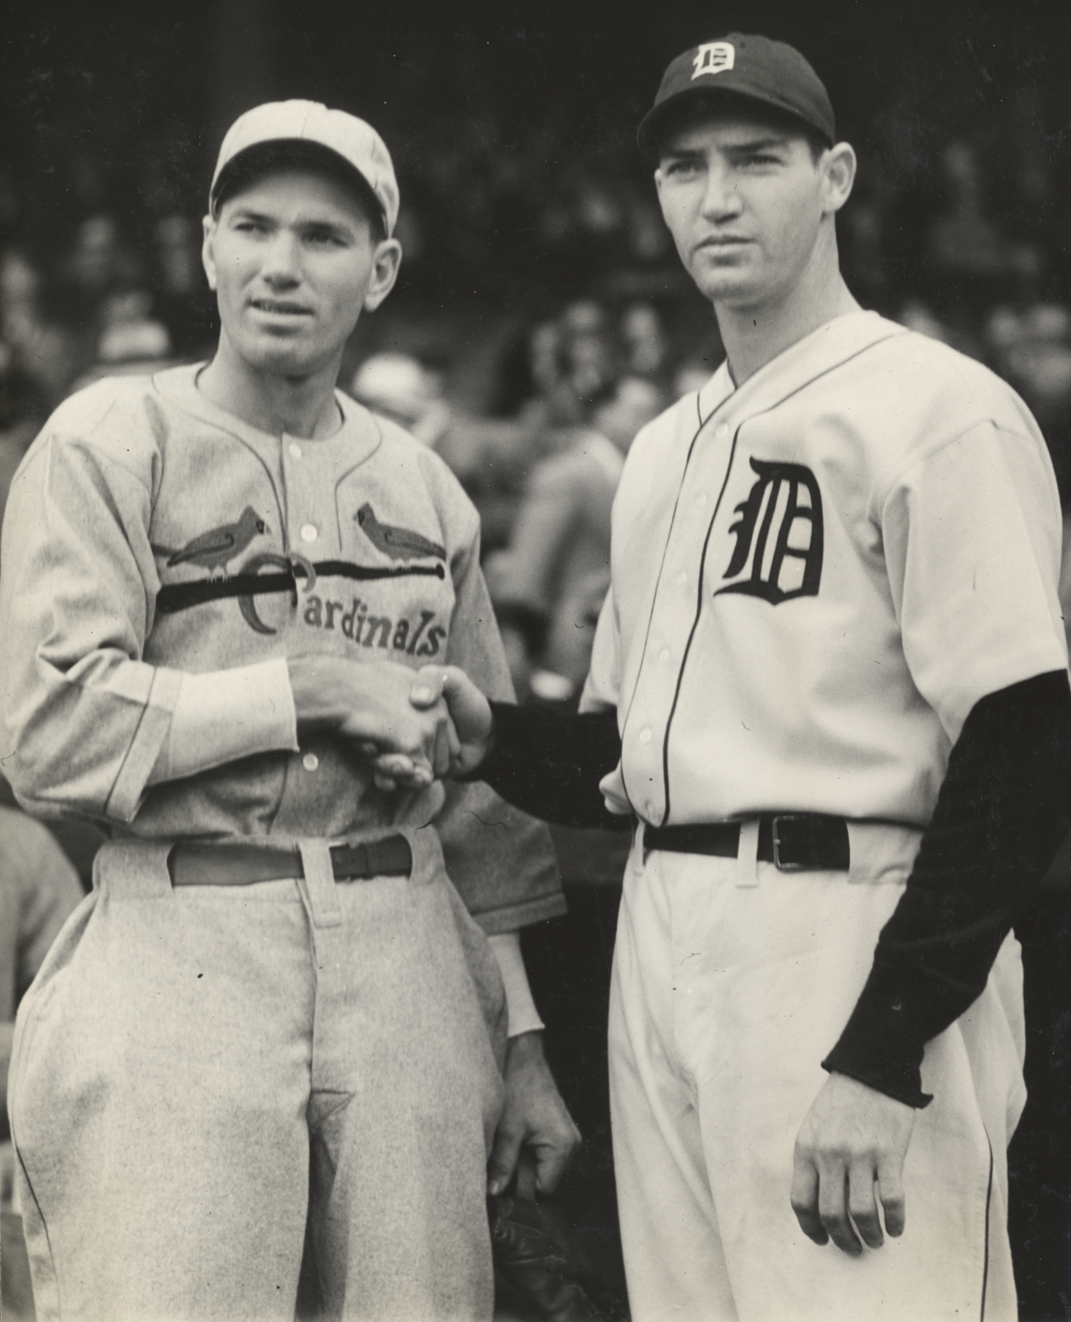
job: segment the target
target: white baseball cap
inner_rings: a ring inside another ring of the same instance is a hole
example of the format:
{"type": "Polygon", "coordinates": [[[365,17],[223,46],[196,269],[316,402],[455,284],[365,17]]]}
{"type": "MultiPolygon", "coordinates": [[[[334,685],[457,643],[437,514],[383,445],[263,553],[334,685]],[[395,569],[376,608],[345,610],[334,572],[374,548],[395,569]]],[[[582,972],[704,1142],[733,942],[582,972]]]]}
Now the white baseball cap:
{"type": "Polygon", "coordinates": [[[222,142],[209,193],[209,211],[215,216],[224,193],[238,180],[251,178],[270,167],[316,162],[348,178],[379,209],[388,238],[393,232],[399,209],[399,191],[389,153],[380,135],[366,122],[343,111],[329,109],[320,103],[304,100],[264,103],[244,113],[232,125],[222,142]]]}

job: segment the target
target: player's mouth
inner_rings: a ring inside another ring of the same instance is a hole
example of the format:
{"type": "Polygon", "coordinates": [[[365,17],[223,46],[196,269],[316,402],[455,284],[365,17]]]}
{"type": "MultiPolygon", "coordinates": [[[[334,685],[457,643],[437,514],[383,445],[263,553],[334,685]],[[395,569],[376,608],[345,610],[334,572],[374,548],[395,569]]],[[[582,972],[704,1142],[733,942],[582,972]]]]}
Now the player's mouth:
{"type": "Polygon", "coordinates": [[[249,306],[257,311],[270,316],[291,317],[305,317],[311,315],[311,310],[303,305],[287,300],[267,298],[254,298],[249,301],[249,306]]]}
{"type": "Polygon", "coordinates": [[[731,251],[747,245],[752,241],[741,236],[721,235],[716,235],[703,240],[697,245],[697,250],[706,251],[731,251]]]}

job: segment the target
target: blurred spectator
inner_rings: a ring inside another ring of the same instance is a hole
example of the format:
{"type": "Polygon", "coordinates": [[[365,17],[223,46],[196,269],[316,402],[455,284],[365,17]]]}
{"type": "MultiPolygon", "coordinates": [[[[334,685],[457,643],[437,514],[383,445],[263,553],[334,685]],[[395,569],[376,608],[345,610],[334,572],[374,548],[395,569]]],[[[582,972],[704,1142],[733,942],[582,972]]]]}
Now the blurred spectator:
{"type": "Polygon", "coordinates": [[[567,449],[543,461],[534,471],[517,514],[508,550],[487,561],[487,578],[520,700],[530,695],[564,702],[577,696],[587,674],[595,626],[609,583],[610,515],[625,455],[638,430],[661,410],[665,401],[660,389],[639,377],[625,377],[590,411],[591,425],[572,431],[567,449]]]}
{"type": "Polygon", "coordinates": [[[102,297],[96,318],[97,334],[94,363],[73,383],[72,390],[82,388],[104,377],[150,373],[173,364],[171,340],[166,326],[151,316],[152,296],[147,290],[139,287],[125,288],[111,289],[102,297]]]}
{"type": "MultiPolygon", "coordinates": [[[[530,330],[527,343],[528,393],[518,408],[518,419],[530,427],[541,429],[578,425],[582,416],[582,406],[576,387],[571,379],[572,336],[567,330],[563,319],[541,321],[530,330]]],[[[595,305],[580,305],[581,312],[579,329],[581,338],[591,332],[584,325],[585,309],[590,309],[591,319],[601,335],[601,314],[595,305]]],[[[597,348],[592,356],[596,362],[603,354],[597,348]]]]}
{"type": "Polygon", "coordinates": [[[9,249],[0,256],[0,338],[12,355],[11,370],[28,385],[41,407],[41,420],[61,401],[88,356],[84,340],[67,324],[51,313],[41,272],[19,249],[9,249]]]}
{"type": "Polygon", "coordinates": [[[156,361],[168,358],[172,350],[170,335],[165,325],[151,316],[152,298],[147,290],[136,288],[111,292],[103,299],[100,311],[101,332],[97,347],[98,362],[107,366],[156,361]]]}
{"type": "Polygon", "coordinates": [[[614,443],[621,454],[627,454],[633,440],[642,427],[663,411],[669,401],[662,389],[650,380],[634,375],[626,375],[618,382],[611,395],[596,407],[592,414],[592,422],[595,429],[614,443]]]}
{"type": "Polygon", "coordinates": [[[887,314],[896,297],[889,262],[889,245],[886,230],[888,200],[877,186],[868,187],[865,177],[856,183],[851,202],[838,219],[838,236],[846,277],[853,293],[864,307],[887,314]]]}
{"type": "Polygon", "coordinates": [[[895,319],[908,329],[944,343],[950,343],[952,337],[949,329],[928,304],[918,298],[911,298],[903,305],[895,319]]]}
{"type": "Polygon", "coordinates": [[[398,423],[424,444],[432,448],[437,446],[450,422],[450,411],[442,395],[442,383],[439,374],[426,367],[412,356],[399,353],[383,352],[366,359],[357,370],[350,387],[350,393],[374,413],[382,414],[398,423]]]}
{"type": "Polygon", "coordinates": [[[17,809],[0,806],[0,1263],[0,1311],[6,1322],[31,1322],[35,1315],[20,1210],[13,1202],[14,1159],[7,1116],[7,1083],[17,1006],[35,976],[61,927],[84,895],[76,872],[47,829],[17,809]]]}
{"type": "Polygon", "coordinates": [[[715,368],[718,364],[709,364],[704,361],[688,360],[681,365],[674,375],[672,386],[672,393],[674,398],[679,399],[685,395],[702,389],[712,375],[715,368]]]}
{"type": "Polygon", "coordinates": [[[961,306],[975,316],[1000,295],[1009,267],[1007,238],[986,210],[982,169],[975,147],[967,141],[955,140],[947,145],[940,159],[945,193],[944,205],[931,222],[926,240],[927,255],[935,290],[947,303],[961,306]]]}
{"type": "Polygon", "coordinates": [[[118,284],[133,281],[137,274],[136,263],[122,245],[117,220],[107,212],[88,217],[78,226],[72,247],[61,267],[61,273],[68,315],[81,324],[94,322],[106,295],[118,284]]]}
{"type": "Polygon", "coordinates": [[[152,292],[152,313],[166,326],[171,344],[171,350],[177,359],[190,361],[211,356],[217,336],[217,315],[215,301],[208,287],[201,260],[201,228],[192,218],[183,215],[171,214],[158,219],[153,228],[155,279],[152,292]]]}
{"type": "Polygon", "coordinates": [[[625,369],[631,376],[648,380],[663,388],[668,384],[666,379],[669,365],[669,348],[661,316],[653,304],[638,301],[627,307],[621,317],[619,331],[622,342],[625,369]]]}

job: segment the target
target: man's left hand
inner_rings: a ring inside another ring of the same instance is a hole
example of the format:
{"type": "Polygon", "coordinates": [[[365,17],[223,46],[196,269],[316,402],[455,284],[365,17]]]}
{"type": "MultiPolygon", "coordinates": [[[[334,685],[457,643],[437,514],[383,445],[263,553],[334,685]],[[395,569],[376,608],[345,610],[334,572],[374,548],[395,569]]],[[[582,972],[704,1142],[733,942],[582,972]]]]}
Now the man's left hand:
{"type": "Polygon", "coordinates": [[[492,1195],[499,1193],[510,1183],[523,1150],[529,1154],[535,1165],[537,1192],[547,1194],[554,1190],[581,1140],[579,1132],[562,1099],[544,1057],[541,1031],[518,1034],[508,1040],[504,1074],[505,1099],[488,1165],[488,1192],[492,1195]]]}
{"type": "Polygon", "coordinates": [[[915,1109],[849,1077],[835,1072],[826,1081],[803,1122],[795,1144],[791,1203],[803,1232],[820,1246],[832,1239],[839,1249],[855,1257],[863,1252],[861,1241],[874,1250],[882,1245],[883,1236],[877,1203],[881,1203],[887,1233],[895,1237],[902,1233],[906,1216],[902,1172],[915,1120],[915,1109]]]}

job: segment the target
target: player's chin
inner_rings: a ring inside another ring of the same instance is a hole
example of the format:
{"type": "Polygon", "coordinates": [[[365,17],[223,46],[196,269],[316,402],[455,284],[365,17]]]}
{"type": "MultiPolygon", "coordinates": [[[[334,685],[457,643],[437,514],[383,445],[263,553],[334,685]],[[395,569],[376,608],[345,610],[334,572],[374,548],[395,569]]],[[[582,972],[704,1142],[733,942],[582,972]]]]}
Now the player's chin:
{"type": "Polygon", "coordinates": [[[754,277],[741,261],[730,262],[722,260],[715,261],[701,259],[693,263],[691,271],[692,278],[702,294],[711,301],[730,304],[745,299],[754,291],[754,277]]]}
{"type": "Polygon", "coordinates": [[[748,280],[742,272],[721,270],[700,272],[695,277],[695,281],[701,293],[710,301],[727,307],[748,305],[752,300],[754,292],[754,282],[748,280]]]}
{"type": "Polygon", "coordinates": [[[259,370],[287,375],[305,375],[317,366],[316,360],[318,356],[312,348],[296,337],[286,336],[258,336],[255,341],[247,346],[247,360],[259,370]]]}

